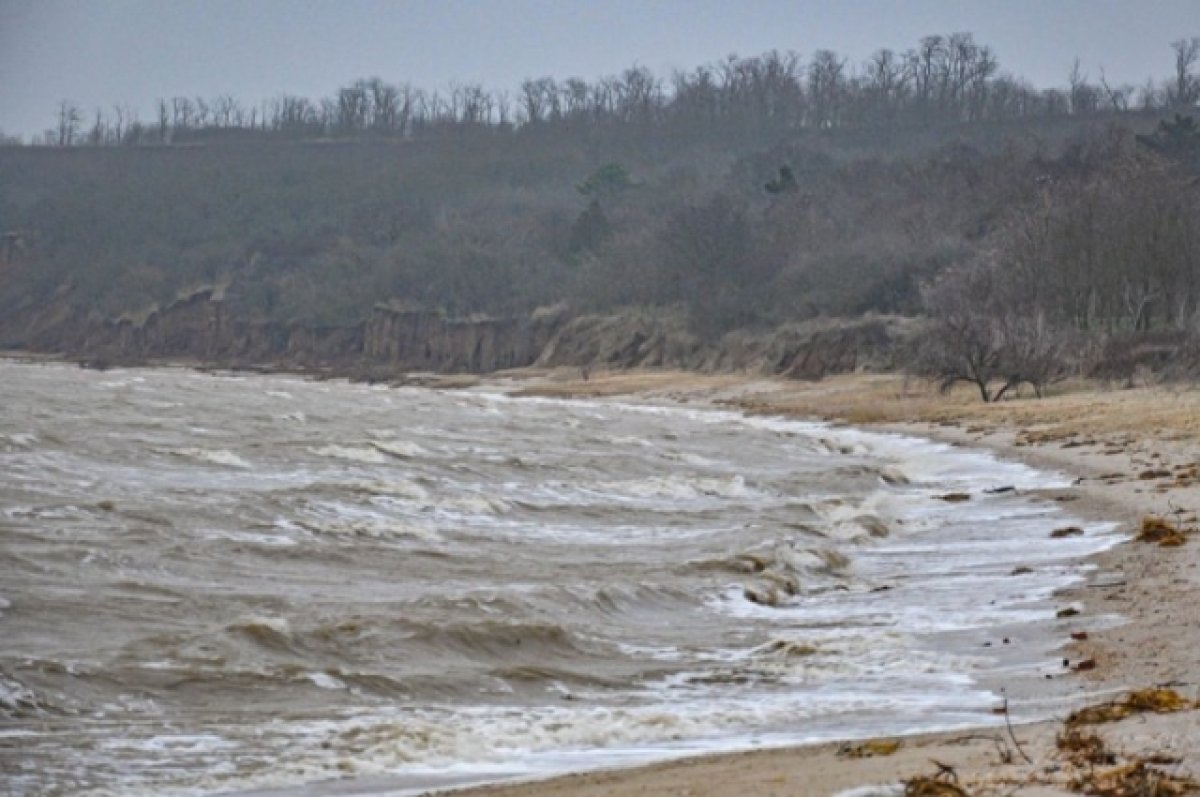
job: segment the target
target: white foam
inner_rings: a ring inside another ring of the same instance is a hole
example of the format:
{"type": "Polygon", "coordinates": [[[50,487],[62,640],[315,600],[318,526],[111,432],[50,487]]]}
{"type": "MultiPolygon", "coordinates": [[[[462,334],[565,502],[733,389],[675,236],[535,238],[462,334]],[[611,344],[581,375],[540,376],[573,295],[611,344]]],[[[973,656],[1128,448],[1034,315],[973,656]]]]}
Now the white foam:
{"type": "Polygon", "coordinates": [[[4,443],[4,450],[30,450],[36,445],[39,439],[37,435],[32,433],[12,433],[8,434],[0,434],[0,442],[4,443]]]}
{"type": "Polygon", "coordinates": [[[365,492],[385,496],[391,496],[421,502],[427,502],[431,499],[429,491],[419,484],[410,480],[391,478],[352,482],[352,486],[365,492]]]}
{"type": "Polygon", "coordinates": [[[273,534],[217,529],[212,529],[202,534],[209,539],[226,540],[231,542],[274,547],[285,547],[297,545],[297,540],[286,534],[273,534]]]}
{"type": "Polygon", "coordinates": [[[278,617],[252,615],[243,617],[233,623],[231,627],[238,628],[246,628],[258,626],[264,627],[282,636],[290,635],[291,629],[290,623],[286,618],[278,617]]]}
{"type": "Polygon", "coordinates": [[[225,449],[210,449],[195,447],[188,447],[175,450],[175,454],[192,459],[212,464],[241,469],[251,469],[252,465],[236,453],[225,449]]]}
{"type": "Polygon", "coordinates": [[[435,528],[406,521],[376,516],[364,516],[352,518],[321,518],[302,522],[302,526],[315,533],[346,537],[355,537],[381,539],[393,539],[408,538],[429,541],[437,541],[441,538],[435,528]]]}
{"type": "Polygon", "coordinates": [[[385,464],[389,458],[382,452],[374,448],[337,445],[327,445],[310,449],[315,454],[319,456],[334,458],[366,464],[385,464]]]}
{"type": "Polygon", "coordinates": [[[312,683],[321,688],[332,690],[341,690],[347,688],[345,683],[335,677],[323,672],[310,672],[305,675],[312,683]]]}
{"type": "Polygon", "coordinates": [[[414,442],[401,440],[385,440],[371,442],[372,447],[385,454],[402,459],[409,459],[429,456],[431,452],[414,442]]]}

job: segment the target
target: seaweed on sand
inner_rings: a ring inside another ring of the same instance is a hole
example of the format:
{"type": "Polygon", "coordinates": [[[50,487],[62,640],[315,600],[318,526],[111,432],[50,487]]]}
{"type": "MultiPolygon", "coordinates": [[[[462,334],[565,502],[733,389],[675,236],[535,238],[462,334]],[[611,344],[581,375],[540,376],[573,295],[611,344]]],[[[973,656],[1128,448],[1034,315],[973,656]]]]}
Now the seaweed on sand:
{"type": "Polygon", "coordinates": [[[1173,689],[1160,687],[1152,687],[1131,692],[1119,700],[1079,709],[1068,716],[1066,722],[1067,728],[1088,724],[1099,724],[1118,721],[1137,713],[1170,713],[1198,707],[1194,703],[1186,699],[1173,689]]]}

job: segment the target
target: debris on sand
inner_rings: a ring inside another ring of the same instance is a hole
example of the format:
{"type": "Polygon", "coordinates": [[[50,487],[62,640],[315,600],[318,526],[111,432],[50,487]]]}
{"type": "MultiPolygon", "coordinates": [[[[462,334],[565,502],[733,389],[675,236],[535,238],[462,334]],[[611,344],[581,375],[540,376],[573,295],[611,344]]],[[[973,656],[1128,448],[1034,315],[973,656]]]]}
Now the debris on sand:
{"type": "Polygon", "coordinates": [[[838,755],[847,758],[866,758],[893,755],[901,746],[900,740],[876,739],[853,745],[849,744],[843,745],[838,751],[838,755]]]}
{"type": "Polygon", "coordinates": [[[1200,788],[1200,783],[1188,777],[1168,774],[1151,768],[1146,761],[1137,760],[1131,763],[1103,770],[1089,770],[1070,783],[1071,790],[1098,797],[1173,797],[1197,793],[1200,788]]]}
{"type": "Polygon", "coordinates": [[[970,793],[951,780],[934,777],[918,776],[905,781],[904,797],[970,797],[970,793]]]}
{"type": "Polygon", "coordinates": [[[1167,519],[1155,516],[1145,516],[1142,521],[1139,533],[1136,539],[1141,542],[1156,543],[1164,547],[1176,547],[1187,543],[1186,532],[1167,519]]]}
{"type": "Polygon", "coordinates": [[[1094,733],[1088,733],[1076,728],[1068,728],[1064,733],[1060,733],[1056,738],[1056,747],[1066,760],[1078,766],[1091,765],[1111,765],[1116,763],[1116,756],[1108,750],[1103,740],[1094,733]]]}
{"type": "Polygon", "coordinates": [[[1080,709],[1069,715],[1066,722],[1068,728],[1084,725],[1114,722],[1138,713],[1170,713],[1200,707],[1183,697],[1173,689],[1160,687],[1152,687],[1131,692],[1119,700],[1080,709]]]}

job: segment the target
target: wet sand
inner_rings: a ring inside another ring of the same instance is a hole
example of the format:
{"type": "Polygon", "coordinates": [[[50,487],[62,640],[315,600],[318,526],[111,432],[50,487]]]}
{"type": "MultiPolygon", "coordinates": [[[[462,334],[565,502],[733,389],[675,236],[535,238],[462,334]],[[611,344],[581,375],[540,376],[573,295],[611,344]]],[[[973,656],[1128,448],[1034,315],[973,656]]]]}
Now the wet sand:
{"type": "MultiPolygon", "coordinates": [[[[1200,507],[1200,390],[1159,386],[1115,387],[1080,383],[1060,386],[1045,399],[1023,398],[988,406],[963,391],[947,396],[897,376],[857,375],[810,383],[670,373],[621,373],[593,375],[586,383],[561,372],[540,376],[524,384],[523,393],[559,396],[632,396],[642,400],[717,404],[753,412],[800,416],[900,432],[993,451],[999,456],[1073,476],[1071,488],[1045,492],[1044,499],[1068,503],[1072,513],[1087,519],[1107,519],[1132,534],[1146,515],[1165,517],[1185,528],[1195,528],[1200,507]]],[[[1022,724],[1019,710],[1013,706],[1014,731],[992,729],[904,738],[894,754],[869,757],[850,756],[838,744],[707,756],[631,769],[577,774],[539,782],[484,787],[458,792],[481,797],[637,795],[876,795],[903,794],[896,781],[937,772],[935,761],[951,766],[969,794],[1065,795],[1078,770],[1061,756],[1054,745],[1061,723],[1022,724]]],[[[1200,534],[1192,534],[1183,547],[1166,548],[1131,540],[1093,558],[1095,570],[1086,584],[1061,594],[1062,605],[1081,612],[1063,624],[1063,658],[1072,665],[1043,685],[1047,699],[1076,693],[1100,699],[1134,689],[1167,684],[1191,700],[1198,698],[1200,630],[1200,534]],[[1073,665],[1092,660],[1095,668],[1076,672],[1073,665]],[[1087,640],[1071,640],[1070,632],[1087,632],[1087,640]],[[1113,613],[1128,620],[1108,628],[1113,613]]],[[[1174,774],[1200,778],[1200,710],[1167,714],[1141,714],[1094,729],[1121,762],[1155,754],[1177,760],[1163,768],[1174,774]]]]}

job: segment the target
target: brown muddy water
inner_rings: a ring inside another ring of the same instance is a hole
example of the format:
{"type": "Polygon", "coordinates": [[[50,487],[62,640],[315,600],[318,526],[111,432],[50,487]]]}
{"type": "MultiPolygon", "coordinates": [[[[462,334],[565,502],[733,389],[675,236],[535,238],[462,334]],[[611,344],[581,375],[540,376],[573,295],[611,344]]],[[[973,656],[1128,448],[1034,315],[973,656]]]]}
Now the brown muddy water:
{"type": "Polygon", "coordinates": [[[1079,558],[1115,542],[1110,526],[1089,526],[1084,536],[1050,541],[1047,531],[1071,521],[1059,508],[1021,496],[1020,489],[1055,485],[1061,478],[929,442],[707,409],[510,398],[497,391],[436,392],[258,375],[214,375],[176,369],[89,371],[66,365],[0,361],[0,790],[12,794],[203,794],[276,790],[280,793],[406,793],[436,786],[618,764],[704,751],[988,723],[997,697],[982,683],[1055,665],[1049,644],[1032,630],[1053,620],[1052,591],[1080,578],[1079,558]],[[980,645],[1001,633],[1029,641],[997,651],[980,645]],[[969,490],[975,500],[951,506],[934,495],[969,490]],[[1012,485],[1019,492],[987,496],[985,488],[1012,485]],[[1016,564],[1035,572],[1014,578],[1016,564]]]}

